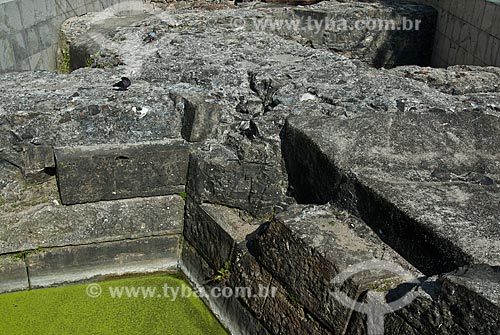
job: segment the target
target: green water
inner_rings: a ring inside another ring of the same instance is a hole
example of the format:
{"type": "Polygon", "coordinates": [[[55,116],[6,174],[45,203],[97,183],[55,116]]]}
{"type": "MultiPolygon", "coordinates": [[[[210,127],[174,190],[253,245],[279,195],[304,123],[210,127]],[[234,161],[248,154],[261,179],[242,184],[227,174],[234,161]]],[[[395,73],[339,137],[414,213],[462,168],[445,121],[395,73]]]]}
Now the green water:
{"type": "Polygon", "coordinates": [[[227,333],[200,299],[194,295],[192,289],[182,280],[171,276],[155,275],[114,280],[91,284],[93,288],[88,289],[88,284],[83,284],[2,294],[0,294],[0,334],[21,335],[27,334],[34,335],[84,335],[88,334],[97,335],[113,334],[126,335],[136,334],[161,335],[179,334],[188,335],[222,335],[227,333]],[[177,298],[173,299],[177,289],[177,298]],[[121,298],[117,297],[121,290],[121,298]]]}

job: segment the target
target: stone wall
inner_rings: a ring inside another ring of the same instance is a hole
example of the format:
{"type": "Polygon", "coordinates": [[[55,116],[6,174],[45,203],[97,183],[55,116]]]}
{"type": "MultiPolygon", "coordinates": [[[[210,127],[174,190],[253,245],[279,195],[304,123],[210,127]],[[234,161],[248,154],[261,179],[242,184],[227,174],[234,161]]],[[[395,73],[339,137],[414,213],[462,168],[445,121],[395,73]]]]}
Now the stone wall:
{"type": "Polygon", "coordinates": [[[88,12],[101,10],[124,0],[0,0],[0,72],[28,70],[56,70],[56,57],[58,46],[58,34],[61,23],[69,17],[81,15],[88,12]]]}
{"type": "Polygon", "coordinates": [[[496,0],[418,0],[418,2],[429,4],[435,7],[439,13],[432,62],[432,66],[441,67],[453,65],[467,65],[500,66],[500,25],[498,21],[500,17],[500,1],[496,0]]]}

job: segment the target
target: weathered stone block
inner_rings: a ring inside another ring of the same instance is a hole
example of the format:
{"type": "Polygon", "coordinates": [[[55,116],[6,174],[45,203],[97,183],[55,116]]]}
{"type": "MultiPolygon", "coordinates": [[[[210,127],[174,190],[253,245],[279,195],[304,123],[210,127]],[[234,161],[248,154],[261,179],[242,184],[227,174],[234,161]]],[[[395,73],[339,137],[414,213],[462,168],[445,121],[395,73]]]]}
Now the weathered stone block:
{"type": "MultiPolygon", "coordinates": [[[[269,329],[273,328],[270,322],[273,318],[269,316],[269,310],[268,312],[267,323],[263,315],[264,311],[264,304],[267,299],[272,299],[271,292],[274,288],[272,284],[272,276],[262,266],[249,251],[247,245],[247,240],[236,244],[230,271],[231,275],[228,284],[232,287],[238,287],[248,289],[248,295],[243,295],[238,297],[256,316],[257,318],[262,320],[269,329]],[[265,293],[263,288],[269,289],[265,293]]],[[[295,332],[287,332],[290,334],[295,332]]]]}
{"type": "Polygon", "coordinates": [[[164,196],[119,200],[111,202],[101,202],[68,206],[55,205],[54,203],[46,204],[17,213],[11,213],[2,216],[2,222],[9,222],[0,226],[0,251],[5,252],[14,252],[45,247],[85,244],[159,235],[181,235],[184,215],[184,200],[179,196],[164,196]]]}
{"type": "Polygon", "coordinates": [[[194,282],[197,289],[201,296],[215,314],[224,316],[223,323],[232,334],[245,335],[265,335],[269,334],[268,330],[254,317],[254,314],[244,307],[242,303],[234,296],[227,297],[211,294],[215,292],[217,293],[221,291],[213,291],[214,287],[222,289],[224,284],[211,281],[216,271],[205,260],[188,241],[184,241],[181,254],[180,267],[190,280],[194,282]]]}
{"type": "Polygon", "coordinates": [[[500,328],[500,266],[492,267],[485,265],[474,265],[443,276],[442,281],[442,291],[441,301],[450,312],[453,318],[454,325],[463,330],[464,334],[496,334],[500,328]]]}
{"type": "Polygon", "coordinates": [[[179,141],[166,141],[123,145],[110,145],[79,147],[67,147],[55,149],[56,166],[61,199],[64,204],[73,204],[106,200],[111,200],[144,196],[153,196],[173,194],[183,191],[185,185],[190,148],[186,143],[179,141]]]}
{"type": "Polygon", "coordinates": [[[265,216],[270,214],[274,208],[287,202],[286,191],[286,183],[280,162],[276,163],[276,153],[266,147],[259,147],[249,154],[243,150],[238,154],[221,145],[213,145],[208,152],[201,150],[191,155],[190,159],[188,183],[186,187],[188,192],[197,203],[208,202],[221,204],[245,210],[255,216],[265,216]],[[261,155],[255,157],[251,154],[261,155]]]}
{"type": "Polygon", "coordinates": [[[224,263],[232,259],[233,251],[236,243],[245,239],[246,235],[254,231],[257,227],[245,223],[239,215],[240,211],[219,205],[205,204],[198,205],[188,200],[188,208],[184,230],[184,236],[194,246],[210,265],[213,269],[218,269],[224,266],[224,263]]]}
{"type": "Polygon", "coordinates": [[[5,255],[0,257],[0,293],[28,289],[29,287],[28,278],[26,269],[26,265],[23,258],[18,259],[13,255],[5,255]]]}
{"type": "Polygon", "coordinates": [[[54,153],[52,147],[44,145],[37,146],[33,146],[29,146],[24,148],[23,154],[24,168],[24,176],[30,180],[38,181],[42,181],[47,179],[55,173],[55,168],[54,153]]]}
{"type": "Polygon", "coordinates": [[[171,96],[175,103],[176,107],[183,116],[181,134],[184,139],[190,142],[200,142],[208,138],[214,132],[219,120],[219,110],[221,107],[216,104],[214,99],[200,94],[186,93],[171,93],[171,96]]]}
{"type": "Polygon", "coordinates": [[[352,265],[377,258],[399,263],[405,263],[402,259],[381,242],[371,230],[362,222],[337,215],[327,209],[298,206],[294,206],[276,217],[265,230],[259,231],[255,243],[257,260],[278,280],[286,285],[288,293],[296,297],[297,301],[301,304],[334,334],[342,334],[347,326],[352,310],[338,302],[332,293],[341,290],[354,300],[377,280],[395,276],[389,271],[365,271],[352,276],[341,285],[334,284],[332,279],[352,265]]]}
{"type": "Polygon", "coordinates": [[[290,183],[295,189],[298,202],[317,203],[333,202],[364,219],[386,242],[423,272],[434,274],[452,270],[461,265],[482,262],[498,266],[500,257],[500,231],[494,218],[500,193],[495,181],[500,179],[500,169],[496,163],[498,154],[495,148],[499,145],[500,121],[494,116],[467,111],[451,114],[438,109],[400,113],[371,113],[348,120],[325,118],[312,121],[308,118],[289,118],[285,130],[284,155],[290,183]],[[447,125],[444,134],[440,125],[447,125]]]}
{"type": "MultiPolygon", "coordinates": [[[[399,288],[388,292],[386,297],[379,297],[369,303],[380,304],[380,311],[388,301],[393,301],[390,295],[399,297],[404,294],[417,293],[417,297],[404,307],[392,313],[386,314],[384,325],[385,334],[433,334],[437,331],[441,334],[497,334],[500,324],[499,298],[500,282],[500,272],[498,267],[491,267],[483,265],[476,265],[439,277],[431,277],[414,288],[404,289],[399,288]]],[[[346,334],[351,335],[367,334],[366,315],[354,312],[346,334]]],[[[366,298],[362,301],[366,303],[366,298]]]]}
{"type": "Polygon", "coordinates": [[[317,335],[322,334],[331,334],[331,332],[324,328],[303,307],[297,297],[283,288],[281,284],[273,280],[270,287],[276,290],[275,296],[269,296],[265,301],[265,305],[262,312],[261,322],[270,329],[272,334],[283,334],[306,335],[313,334],[317,335]]]}
{"type": "Polygon", "coordinates": [[[26,259],[32,287],[43,287],[78,281],[86,280],[98,277],[113,275],[120,275],[128,273],[139,273],[161,271],[176,271],[177,265],[180,236],[159,236],[138,239],[85,245],[46,249],[27,255],[26,259]]]}

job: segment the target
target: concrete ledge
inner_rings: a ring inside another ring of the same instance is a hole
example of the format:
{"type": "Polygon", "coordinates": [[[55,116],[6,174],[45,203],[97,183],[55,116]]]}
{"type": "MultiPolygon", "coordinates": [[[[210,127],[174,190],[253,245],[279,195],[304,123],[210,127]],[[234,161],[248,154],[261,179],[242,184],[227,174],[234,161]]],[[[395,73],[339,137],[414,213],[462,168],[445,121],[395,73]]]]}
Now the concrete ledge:
{"type": "Polygon", "coordinates": [[[29,288],[28,279],[26,268],[26,265],[23,258],[16,259],[15,256],[9,255],[0,256],[0,293],[27,289],[29,288]]]}
{"type": "Polygon", "coordinates": [[[67,247],[48,249],[26,255],[26,260],[29,271],[30,284],[32,288],[52,286],[72,282],[89,280],[97,277],[115,275],[120,275],[128,273],[141,273],[171,270],[175,272],[177,268],[179,245],[179,236],[159,236],[139,239],[67,247]]]}
{"type": "Polygon", "coordinates": [[[182,141],[169,141],[120,145],[106,145],[56,148],[55,153],[58,182],[62,203],[67,204],[73,204],[106,200],[174,194],[184,191],[190,150],[190,146],[182,141]]]}

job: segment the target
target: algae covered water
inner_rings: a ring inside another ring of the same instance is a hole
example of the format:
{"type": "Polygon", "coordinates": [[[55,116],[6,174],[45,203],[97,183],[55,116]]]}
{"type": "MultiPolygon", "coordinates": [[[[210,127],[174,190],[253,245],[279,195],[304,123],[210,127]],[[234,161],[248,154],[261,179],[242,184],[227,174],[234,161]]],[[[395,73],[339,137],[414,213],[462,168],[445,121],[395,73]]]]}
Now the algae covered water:
{"type": "Polygon", "coordinates": [[[85,334],[113,334],[128,335],[135,334],[168,335],[172,334],[195,335],[221,335],[227,333],[203,302],[193,292],[190,286],[179,278],[163,275],[155,275],[114,280],[90,284],[82,284],[10,293],[0,294],[0,334],[22,335],[27,334],[61,335],[70,334],[74,335],[85,334]]]}

